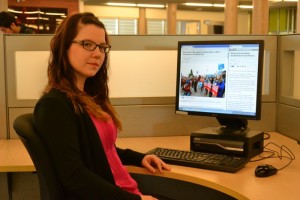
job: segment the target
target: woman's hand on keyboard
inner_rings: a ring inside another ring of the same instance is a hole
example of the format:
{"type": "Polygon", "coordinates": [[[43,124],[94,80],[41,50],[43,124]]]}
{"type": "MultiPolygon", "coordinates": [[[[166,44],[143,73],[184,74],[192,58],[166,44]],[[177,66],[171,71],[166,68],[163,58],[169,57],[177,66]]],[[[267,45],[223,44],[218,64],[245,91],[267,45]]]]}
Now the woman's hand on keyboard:
{"type": "Polygon", "coordinates": [[[160,173],[163,173],[163,169],[164,170],[170,171],[171,169],[172,168],[158,157],[156,155],[150,154],[144,157],[141,164],[143,164],[141,165],[150,171],[150,172],[155,173],[156,173],[157,169],[156,171],[157,168],[160,173]]]}

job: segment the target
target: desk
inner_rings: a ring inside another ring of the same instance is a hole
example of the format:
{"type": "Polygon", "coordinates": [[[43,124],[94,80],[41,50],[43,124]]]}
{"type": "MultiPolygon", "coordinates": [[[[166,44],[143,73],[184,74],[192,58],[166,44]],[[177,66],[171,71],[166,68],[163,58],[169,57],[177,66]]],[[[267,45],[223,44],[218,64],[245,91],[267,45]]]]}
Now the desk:
{"type": "MultiPolygon", "coordinates": [[[[197,183],[203,184],[239,197],[239,199],[245,199],[244,196],[252,200],[261,200],[268,199],[277,200],[286,199],[293,200],[299,199],[300,170],[300,160],[296,158],[291,164],[291,165],[279,172],[275,175],[267,178],[258,178],[254,176],[255,167],[260,164],[271,164],[278,168],[280,168],[288,163],[288,160],[271,159],[255,162],[249,162],[245,167],[235,174],[180,166],[172,165],[172,172],[166,172],[161,176],[180,179],[197,183]]],[[[0,172],[17,172],[34,171],[35,169],[30,158],[20,140],[0,140],[0,172]]],[[[189,150],[189,136],[176,136],[172,137],[149,137],[127,138],[117,138],[117,146],[124,148],[130,148],[142,152],[146,152],[149,150],[158,146],[170,148],[175,148],[185,150],[189,150]]],[[[269,140],[265,141],[265,144],[270,141],[280,145],[286,145],[294,153],[296,157],[300,155],[300,145],[298,145],[296,141],[277,133],[272,132],[269,140]]],[[[147,173],[144,169],[128,166],[129,172],[147,173]]]]}
{"type": "Polygon", "coordinates": [[[0,172],[30,172],[35,171],[35,168],[30,157],[22,143],[19,139],[11,139],[9,140],[0,140],[0,172]]]}

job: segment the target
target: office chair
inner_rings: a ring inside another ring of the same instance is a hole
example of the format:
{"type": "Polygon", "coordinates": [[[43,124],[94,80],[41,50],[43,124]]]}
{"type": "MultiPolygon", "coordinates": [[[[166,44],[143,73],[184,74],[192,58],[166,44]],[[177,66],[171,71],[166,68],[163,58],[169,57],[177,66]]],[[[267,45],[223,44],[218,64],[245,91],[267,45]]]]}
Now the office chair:
{"type": "Polygon", "coordinates": [[[15,119],[13,123],[13,127],[27,150],[35,166],[37,173],[39,182],[40,190],[40,194],[41,200],[57,200],[64,199],[63,191],[62,187],[57,178],[56,173],[52,165],[50,156],[41,139],[37,133],[34,126],[33,121],[33,113],[26,113],[28,114],[23,114],[19,116],[15,119]]]}

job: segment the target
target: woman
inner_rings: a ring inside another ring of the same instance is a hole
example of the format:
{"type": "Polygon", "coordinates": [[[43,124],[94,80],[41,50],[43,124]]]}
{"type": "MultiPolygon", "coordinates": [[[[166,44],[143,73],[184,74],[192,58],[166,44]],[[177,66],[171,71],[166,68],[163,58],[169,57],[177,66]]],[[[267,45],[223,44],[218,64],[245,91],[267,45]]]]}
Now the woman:
{"type": "Polygon", "coordinates": [[[152,155],[146,155],[127,149],[120,149],[114,146],[118,131],[123,127],[108,97],[108,55],[110,47],[106,30],[103,24],[91,13],[79,13],[67,17],[58,28],[51,42],[51,54],[48,69],[48,82],[43,95],[35,106],[34,113],[35,126],[46,145],[53,160],[54,165],[65,192],[65,199],[138,199],[144,200],[157,198],[141,194],[135,182],[122,164],[143,166],[155,174],[156,166],[161,173],[163,169],[170,170],[169,166],[156,156],[152,155]]]}

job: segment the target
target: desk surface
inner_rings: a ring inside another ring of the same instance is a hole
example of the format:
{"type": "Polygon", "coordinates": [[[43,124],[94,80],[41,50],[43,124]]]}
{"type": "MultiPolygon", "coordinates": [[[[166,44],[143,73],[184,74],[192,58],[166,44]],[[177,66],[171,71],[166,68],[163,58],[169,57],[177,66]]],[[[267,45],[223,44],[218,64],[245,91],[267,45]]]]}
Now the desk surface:
{"type": "Polygon", "coordinates": [[[25,148],[22,143],[19,139],[3,140],[4,139],[0,140],[0,172],[30,172],[35,171],[35,168],[31,159],[25,148]]]}
{"type": "MultiPolygon", "coordinates": [[[[284,199],[295,200],[299,198],[300,172],[300,161],[297,157],[300,153],[300,145],[298,145],[296,141],[277,133],[271,133],[271,138],[264,143],[272,142],[278,145],[285,145],[295,154],[296,158],[288,167],[279,171],[276,175],[265,178],[258,178],[254,176],[254,171],[257,165],[262,164],[271,164],[278,168],[285,166],[289,161],[286,159],[273,158],[255,162],[250,162],[242,169],[235,174],[187,167],[172,165],[172,173],[167,172],[162,176],[173,177],[180,179],[184,179],[204,184],[231,193],[235,191],[237,192],[236,197],[238,193],[252,200],[273,199],[284,199]]],[[[13,140],[0,140],[0,172],[19,172],[34,171],[35,169],[31,160],[25,148],[22,144],[20,140],[15,139],[13,140]]],[[[146,152],[151,149],[159,146],[169,148],[173,148],[185,150],[189,150],[189,136],[176,136],[172,137],[149,137],[127,138],[117,138],[117,146],[124,148],[130,148],[142,152],[146,152]]],[[[133,167],[128,167],[129,171],[134,172],[136,171],[146,173],[148,173],[142,169],[133,167]]]]}

